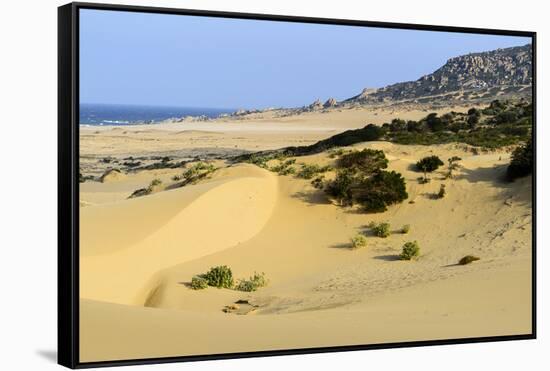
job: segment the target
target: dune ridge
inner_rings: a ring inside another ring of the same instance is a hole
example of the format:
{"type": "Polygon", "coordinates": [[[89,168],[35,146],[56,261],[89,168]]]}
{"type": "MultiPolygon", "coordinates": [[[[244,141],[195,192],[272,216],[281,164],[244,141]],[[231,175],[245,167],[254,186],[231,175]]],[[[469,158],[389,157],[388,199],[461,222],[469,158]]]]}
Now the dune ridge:
{"type": "Polygon", "coordinates": [[[118,303],[142,305],[150,290],[154,288],[155,273],[170,266],[222,250],[246,241],[258,233],[269,219],[276,201],[276,177],[268,172],[250,165],[243,165],[225,170],[227,178],[222,180],[213,179],[207,183],[159,193],[149,196],[111,204],[86,207],[81,210],[81,297],[118,303]],[[127,267],[121,275],[121,267],[127,267]],[[153,287],[144,284],[148,280],[153,287]]]}

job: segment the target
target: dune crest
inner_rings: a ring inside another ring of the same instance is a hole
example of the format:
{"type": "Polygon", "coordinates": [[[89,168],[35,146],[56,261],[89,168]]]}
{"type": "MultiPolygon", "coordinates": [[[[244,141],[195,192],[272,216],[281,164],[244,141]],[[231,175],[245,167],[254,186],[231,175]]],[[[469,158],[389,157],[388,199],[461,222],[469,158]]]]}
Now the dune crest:
{"type": "Polygon", "coordinates": [[[232,247],[253,237],[261,230],[271,216],[277,197],[277,178],[268,172],[253,166],[245,165],[226,169],[224,179],[214,179],[208,183],[191,186],[114,204],[88,207],[81,211],[81,280],[80,293],[83,298],[126,304],[142,305],[156,284],[154,277],[159,270],[232,247]],[[122,275],[120,267],[126,267],[122,275]]]}

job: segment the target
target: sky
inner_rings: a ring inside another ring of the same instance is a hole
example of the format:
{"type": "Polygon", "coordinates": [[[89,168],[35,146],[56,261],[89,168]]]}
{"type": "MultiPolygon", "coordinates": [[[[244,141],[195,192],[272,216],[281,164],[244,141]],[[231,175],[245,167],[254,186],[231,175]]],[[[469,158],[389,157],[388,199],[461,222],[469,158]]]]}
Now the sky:
{"type": "Polygon", "coordinates": [[[527,44],[530,38],[502,36],[328,25],[127,12],[80,9],[80,103],[100,103],[157,106],[247,109],[274,107],[296,107],[306,105],[317,99],[325,100],[331,97],[342,100],[360,93],[363,88],[381,87],[398,82],[414,80],[441,67],[449,58],[464,54],[527,44]]]}

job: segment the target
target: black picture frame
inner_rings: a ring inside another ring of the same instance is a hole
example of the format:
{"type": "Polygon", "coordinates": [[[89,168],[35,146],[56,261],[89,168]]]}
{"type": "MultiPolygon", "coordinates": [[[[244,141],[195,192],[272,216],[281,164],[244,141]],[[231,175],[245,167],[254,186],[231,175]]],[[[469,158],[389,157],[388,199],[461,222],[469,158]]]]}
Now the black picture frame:
{"type": "Polygon", "coordinates": [[[536,32],[396,23],[338,19],[196,10],[138,6],[85,3],[77,2],[58,7],[58,363],[69,368],[84,368],[193,361],[333,352],[456,344],[536,339],[537,320],[536,249],[536,107],[536,32]],[[79,14],[79,9],[94,9],[99,10],[200,16],[307,23],[360,26],[384,28],[530,37],[532,41],[533,65],[533,74],[532,79],[534,168],[532,179],[532,209],[533,213],[532,236],[532,332],[528,334],[389,343],[268,351],[256,351],[236,353],[119,360],[81,363],[79,359],[79,185],[78,177],[79,171],[79,14]]]}

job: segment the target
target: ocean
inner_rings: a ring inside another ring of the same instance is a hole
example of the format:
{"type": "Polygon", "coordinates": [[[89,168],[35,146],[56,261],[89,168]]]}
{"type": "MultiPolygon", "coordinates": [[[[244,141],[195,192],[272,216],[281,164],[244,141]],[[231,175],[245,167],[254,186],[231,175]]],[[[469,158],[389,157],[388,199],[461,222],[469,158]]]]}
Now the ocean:
{"type": "Polygon", "coordinates": [[[222,114],[228,114],[236,111],[232,109],[200,108],[178,107],[163,107],[145,106],[123,105],[99,104],[80,104],[80,125],[122,125],[149,124],[173,118],[179,118],[187,116],[205,116],[211,118],[215,118],[222,114]]]}

